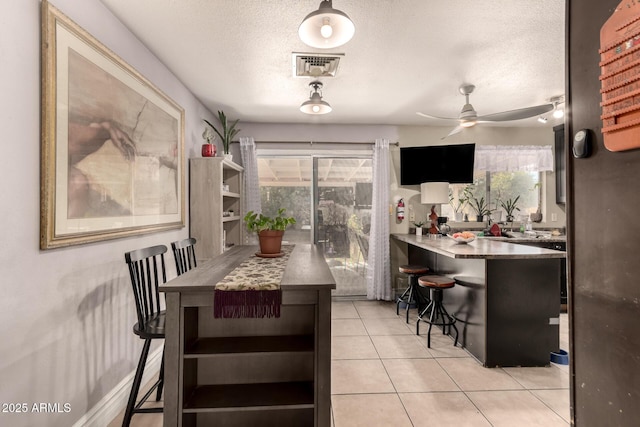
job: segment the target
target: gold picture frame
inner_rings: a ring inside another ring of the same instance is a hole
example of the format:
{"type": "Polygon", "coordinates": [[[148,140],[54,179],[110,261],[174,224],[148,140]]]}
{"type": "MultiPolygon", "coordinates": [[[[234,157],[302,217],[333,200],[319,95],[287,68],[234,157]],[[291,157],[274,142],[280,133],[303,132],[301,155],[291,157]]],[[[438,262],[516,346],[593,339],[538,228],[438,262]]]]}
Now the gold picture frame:
{"type": "Polygon", "coordinates": [[[185,227],[184,154],[184,110],[123,60],[45,0],[42,4],[42,30],[41,193],[41,225],[40,248],[45,249],[88,243],[177,228],[185,227]]]}

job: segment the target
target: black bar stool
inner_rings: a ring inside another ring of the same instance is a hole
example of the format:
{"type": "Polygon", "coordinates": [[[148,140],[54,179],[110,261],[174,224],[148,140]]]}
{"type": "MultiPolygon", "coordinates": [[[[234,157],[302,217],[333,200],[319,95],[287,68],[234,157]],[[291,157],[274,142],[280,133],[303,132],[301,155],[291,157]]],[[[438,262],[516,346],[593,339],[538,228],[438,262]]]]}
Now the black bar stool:
{"type": "Polygon", "coordinates": [[[171,245],[176,266],[176,271],[178,276],[183,274],[193,268],[197,267],[197,263],[196,259],[195,250],[196,238],[188,238],[178,241],[172,242],[171,245]]]}
{"type": "Polygon", "coordinates": [[[168,247],[161,245],[125,252],[125,260],[128,265],[136,307],[138,322],[133,327],[133,332],[144,340],[143,347],[130,393],[122,425],[126,427],[130,425],[132,416],[137,413],[160,413],[164,411],[162,407],[143,408],[142,406],[156,389],[156,402],[161,399],[164,382],[164,348],[158,379],[145,395],[136,403],[152,339],[165,339],[165,310],[161,310],[160,296],[158,286],[166,282],[166,274],[164,256],[168,247]]]}
{"type": "Polygon", "coordinates": [[[406,305],[406,323],[408,323],[409,317],[409,310],[411,305],[415,303],[418,307],[417,300],[420,296],[418,293],[418,284],[417,280],[420,276],[428,273],[429,269],[426,267],[418,265],[401,265],[399,268],[399,272],[408,275],[408,286],[401,296],[396,299],[396,314],[399,315],[399,310],[400,304],[404,302],[406,305]]]}
{"type": "Polygon", "coordinates": [[[447,334],[447,327],[454,329],[456,334],[454,346],[457,346],[458,338],[458,331],[455,325],[456,319],[447,312],[443,304],[443,290],[454,287],[455,285],[455,280],[449,277],[433,275],[418,277],[418,282],[419,286],[429,289],[431,300],[425,309],[419,314],[416,326],[416,334],[419,335],[419,327],[421,320],[429,324],[428,335],[427,342],[430,349],[430,333],[433,325],[443,326],[443,334],[447,334]],[[428,313],[428,320],[423,319],[428,313]],[[439,317],[442,321],[437,321],[439,317]]]}

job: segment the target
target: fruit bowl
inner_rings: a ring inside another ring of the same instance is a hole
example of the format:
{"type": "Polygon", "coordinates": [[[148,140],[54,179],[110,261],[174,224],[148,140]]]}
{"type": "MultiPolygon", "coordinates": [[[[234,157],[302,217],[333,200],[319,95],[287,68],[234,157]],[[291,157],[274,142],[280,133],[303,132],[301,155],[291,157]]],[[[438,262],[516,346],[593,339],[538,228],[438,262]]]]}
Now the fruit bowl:
{"type": "Polygon", "coordinates": [[[476,237],[474,233],[469,232],[463,232],[461,233],[454,233],[453,235],[449,235],[449,236],[455,243],[460,244],[466,244],[471,242],[475,240],[476,237]]]}

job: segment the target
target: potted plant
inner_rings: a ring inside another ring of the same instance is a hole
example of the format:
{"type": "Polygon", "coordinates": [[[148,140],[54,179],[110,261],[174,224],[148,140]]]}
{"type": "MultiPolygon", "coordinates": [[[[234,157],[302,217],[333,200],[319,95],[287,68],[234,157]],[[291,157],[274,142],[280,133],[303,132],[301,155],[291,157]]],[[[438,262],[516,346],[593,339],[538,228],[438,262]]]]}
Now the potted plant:
{"type": "Polygon", "coordinates": [[[205,123],[211,127],[217,134],[221,139],[223,147],[224,156],[230,160],[231,160],[231,156],[229,152],[230,144],[234,138],[241,129],[235,129],[240,119],[236,119],[233,123],[229,123],[226,116],[222,110],[218,110],[218,121],[220,122],[221,130],[215,127],[212,123],[205,119],[203,119],[205,123]]]}
{"type": "Polygon", "coordinates": [[[469,204],[476,213],[477,217],[477,222],[484,222],[484,216],[491,214],[492,210],[488,207],[490,206],[486,203],[484,196],[479,199],[475,197],[473,197],[469,200],[469,204]]]}
{"type": "Polygon", "coordinates": [[[514,211],[520,211],[520,208],[517,207],[517,203],[520,197],[519,194],[517,197],[508,199],[505,201],[500,199],[499,202],[500,206],[505,210],[506,214],[506,222],[514,222],[514,211]]]}
{"type": "Polygon", "coordinates": [[[423,221],[417,221],[413,223],[415,225],[416,229],[416,234],[417,236],[421,236],[422,234],[422,226],[423,226],[425,222],[423,221]]]}
{"type": "Polygon", "coordinates": [[[259,238],[260,250],[261,255],[277,255],[281,254],[281,245],[284,232],[288,226],[296,223],[295,218],[284,216],[285,212],[285,208],[280,208],[275,217],[271,217],[250,211],[245,215],[244,219],[248,231],[257,233],[259,238]]]}
{"type": "Polygon", "coordinates": [[[455,221],[460,222],[463,220],[463,209],[468,203],[470,197],[469,190],[468,186],[462,190],[462,194],[455,198],[451,189],[449,189],[449,203],[453,210],[455,215],[455,221]]]}
{"type": "Polygon", "coordinates": [[[202,149],[201,151],[202,157],[216,157],[216,147],[214,143],[216,136],[212,133],[210,129],[205,127],[202,136],[206,142],[202,145],[202,149]]]}

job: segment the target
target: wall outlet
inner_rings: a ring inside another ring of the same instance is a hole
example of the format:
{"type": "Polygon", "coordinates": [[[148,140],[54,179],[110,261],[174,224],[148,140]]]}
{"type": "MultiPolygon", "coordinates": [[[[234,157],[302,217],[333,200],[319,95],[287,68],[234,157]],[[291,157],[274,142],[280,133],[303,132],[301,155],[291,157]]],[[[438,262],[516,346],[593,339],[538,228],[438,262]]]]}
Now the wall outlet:
{"type": "Polygon", "coordinates": [[[557,213],[551,213],[551,221],[553,222],[557,221],[557,213]]]}

